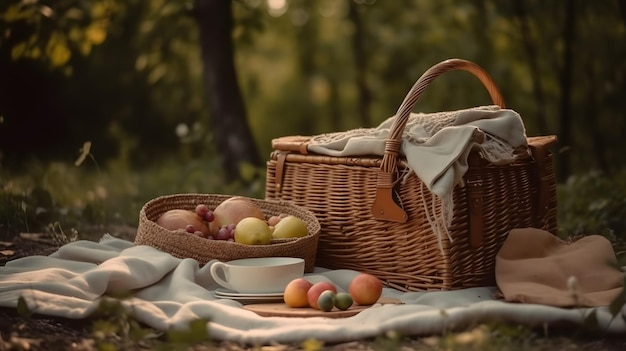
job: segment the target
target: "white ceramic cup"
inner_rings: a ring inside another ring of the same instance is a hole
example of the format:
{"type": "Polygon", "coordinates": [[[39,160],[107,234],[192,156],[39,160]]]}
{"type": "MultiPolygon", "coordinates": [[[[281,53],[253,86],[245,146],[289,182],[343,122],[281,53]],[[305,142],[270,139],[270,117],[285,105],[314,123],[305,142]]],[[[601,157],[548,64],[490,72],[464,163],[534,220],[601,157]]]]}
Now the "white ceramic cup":
{"type": "Polygon", "coordinates": [[[292,280],[303,276],[304,272],[305,262],[303,258],[283,257],[263,257],[261,258],[253,258],[241,259],[224,262],[214,262],[210,268],[210,272],[213,279],[220,285],[230,290],[240,293],[282,293],[287,284],[292,280]]]}

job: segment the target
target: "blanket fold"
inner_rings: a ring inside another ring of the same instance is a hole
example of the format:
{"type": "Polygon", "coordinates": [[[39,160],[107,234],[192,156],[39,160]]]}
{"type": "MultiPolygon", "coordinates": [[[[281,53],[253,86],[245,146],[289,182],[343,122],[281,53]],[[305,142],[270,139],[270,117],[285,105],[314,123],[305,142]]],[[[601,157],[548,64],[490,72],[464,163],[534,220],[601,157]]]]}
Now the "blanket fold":
{"type": "MultiPolygon", "coordinates": [[[[565,321],[575,325],[583,325],[585,315],[597,310],[599,328],[609,333],[626,333],[626,324],[622,318],[613,319],[606,306],[592,309],[567,309],[535,304],[512,304],[493,298],[495,287],[485,287],[443,292],[402,292],[388,288],[384,289],[383,296],[401,299],[402,305],[375,305],[352,317],[335,319],[319,318],[262,317],[243,308],[242,303],[229,299],[218,299],[212,293],[218,286],[208,273],[214,260],[201,267],[194,259],[180,259],[148,246],[136,246],[131,242],[105,235],[100,242],[76,241],[65,245],[51,256],[31,256],[10,261],[0,269],[0,306],[15,308],[20,297],[24,299],[33,313],[77,319],[89,318],[107,296],[129,289],[130,295],[121,300],[122,305],[139,321],[160,331],[187,328],[192,320],[208,319],[207,328],[210,338],[249,344],[296,343],[312,338],[325,342],[343,342],[379,336],[389,331],[416,336],[447,332],[495,320],[534,325],[560,324],[565,321]]],[[[358,272],[350,270],[328,270],[318,266],[315,271],[305,277],[312,281],[331,281],[345,292],[350,281],[358,272]]]]}

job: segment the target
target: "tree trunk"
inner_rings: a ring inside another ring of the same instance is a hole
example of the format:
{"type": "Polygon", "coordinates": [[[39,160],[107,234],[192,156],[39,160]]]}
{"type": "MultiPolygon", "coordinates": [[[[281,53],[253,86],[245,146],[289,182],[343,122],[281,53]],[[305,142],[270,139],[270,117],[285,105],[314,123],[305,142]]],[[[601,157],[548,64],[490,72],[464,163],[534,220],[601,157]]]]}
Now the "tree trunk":
{"type": "Polygon", "coordinates": [[[331,131],[342,131],[341,116],[341,111],[339,91],[338,82],[336,78],[330,75],[328,78],[330,90],[330,100],[328,106],[330,121],[331,131]]]}
{"type": "Polygon", "coordinates": [[[541,80],[541,76],[538,61],[538,57],[534,39],[530,30],[529,17],[526,8],[526,4],[525,0],[516,0],[514,3],[516,16],[519,18],[521,35],[525,51],[527,56],[533,87],[533,93],[535,97],[535,102],[537,106],[537,114],[536,118],[539,134],[544,134],[548,132],[545,108],[546,108],[545,97],[541,80]]]}
{"type": "MultiPolygon", "coordinates": [[[[306,84],[308,93],[312,96],[312,82],[317,70],[314,59],[316,53],[317,35],[318,26],[315,18],[312,16],[308,21],[296,29],[296,41],[297,49],[295,54],[298,59],[299,68],[306,84]]],[[[307,106],[299,111],[299,114],[297,127],[298,133],[305,135],[312,135],[316,129],[315,121],[319,118],[317,108],[310,97],[306,102],[307,106]]],[[[306,1],[301,4],[303,10],[309,13],[315,13],[317,3],[306,1]]]]}
{"type": "MultiPolygon", "coordinates": [[[[585,66],[586,86],[585,119],[586,129],[592,140],[593,148],[597,165],[605,174],[609,174],[611,170],[610,166],[605,154],[606,147],[605,138],[602,132],[602,128],[599,126],[600,122],[596,115],[599,110],[598,105],[597,91],[596,87],[598,86],[596,75],[593,64],[587,63],[585,66]]],[[[588,164],[587,167],[595,167],[595,164],[588,164]]]]}
{"type": "Polygon", "coordinates": [[[208,100],[210,104],[210,126],[213,132],[214,142],[221,159],[223,169],[228,181],[240,180],[240,164],[247,163],[261,167],[261,160],[251,131],[247,119],[245,107],[237,79],[234,62],[234,47],[232,39],[233,15],[230,1],[224,0],[195,0],[195,16],[198,24],[201,49],[208,100]]]}
{"type": "Polygon", "coordinates": [[[371,98],[371,94],[366,80],[367,62],[367,55],[363,44],[365,36],[363,26],[358,10],[358,6],[353,0],[348,0],[349,6],[349,13],[348,17],[354,27],[354,31],[352,37],[352,44],[356,74],[356,82],[359,94],[359,115],[361,126],[365,127],[369,127],[372,123],[369,112],[369,107],[371,98]]]}
{"type": "Polygon", "coordinates": [[[618,3],[618,5],[621,17],[623,22],[626,24],[626,0],[619,0],[618,3]]]}
{"type": "MultiPolygon", "coordinates": [[[[563,65],[560,76],[560,87],[561,93],[559,125],[559,143],[566,148],[571,147],[571,93],[573,65],[573,48],[572,50],[575,28],[575,16],[576,12],[575,5],[575,0],[567,0],[564,2],[565,12],[563,30],[563,35],[564,47],[562,59],[563,65]]],[[[571,158],[568,150],[558,156],[557,178],[561,182],[565,181],[570,174],[570,164],[571,158]]]]}
{"type": "Polygon", "coordinates": [[[493,58],[498,56],[494,54],[493,41],[493,33],[489,30],[492,20],[487,8],[486,0],[473,0],[473,5],[474,3],[476,17],[470,21],[476,42],[476,44],[480,49],[475,55],[477,63],[486,64],[493,60],[493,58]]]}

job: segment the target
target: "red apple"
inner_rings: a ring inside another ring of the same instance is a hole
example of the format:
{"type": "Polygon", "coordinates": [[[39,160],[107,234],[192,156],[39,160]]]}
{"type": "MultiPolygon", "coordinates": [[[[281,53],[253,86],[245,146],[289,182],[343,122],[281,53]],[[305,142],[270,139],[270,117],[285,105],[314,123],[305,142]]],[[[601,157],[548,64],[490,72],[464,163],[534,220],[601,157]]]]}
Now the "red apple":
{"type": "Polygon", "coordinates": [[[351,280],[348,291],[357,305],[370,305],[376,303],[382,294],[382,282],[376,277],[370,274],[365,273],[361,273],[351,280]]]}

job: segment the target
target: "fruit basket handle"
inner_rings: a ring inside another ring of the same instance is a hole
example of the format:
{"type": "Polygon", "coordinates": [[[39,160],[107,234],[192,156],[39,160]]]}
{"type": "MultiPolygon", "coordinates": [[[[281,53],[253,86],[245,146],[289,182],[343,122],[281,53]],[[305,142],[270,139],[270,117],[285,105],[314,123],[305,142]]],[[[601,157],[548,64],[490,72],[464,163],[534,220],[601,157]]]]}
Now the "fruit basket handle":
{"type": "Polygon", "coordinates": [[[378,219],[404,223],[408,219],[405,211],[394,199],[393,194],[394,174],[396,169],[401,146],[403,132],[413,107],[423,92],[432,81],[443,73],[455,70],[463,70],[471,73],[479,79],[488,91],[494,104],[504,109],[505,105],[501,93],[489,74],[483,68],[472,62],[461,59],[448,59],[433,66],[426,71],[422,75],[412,87],[399,108],[391,128],[389,137],[385,143],[385,150],[377,180],[377,189],[372,211],[373,216],[378,219]]]}

